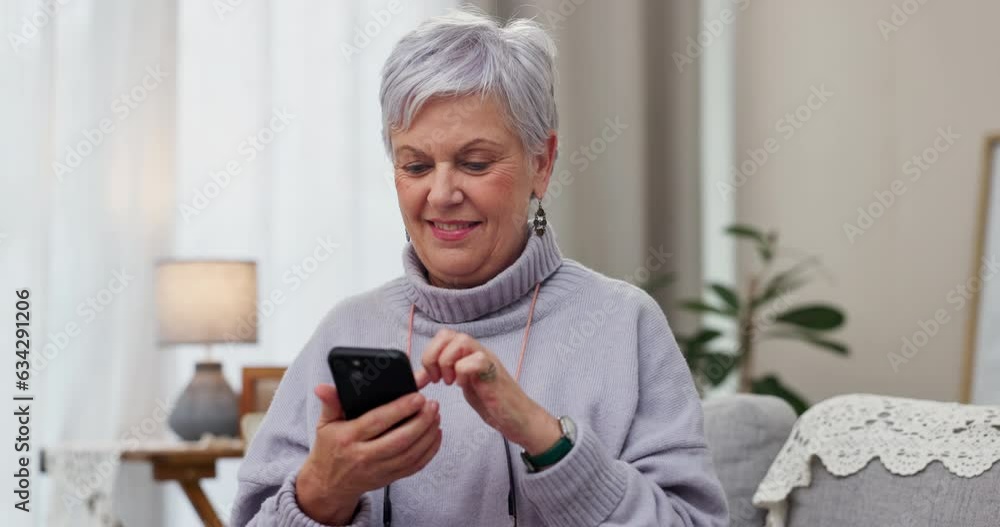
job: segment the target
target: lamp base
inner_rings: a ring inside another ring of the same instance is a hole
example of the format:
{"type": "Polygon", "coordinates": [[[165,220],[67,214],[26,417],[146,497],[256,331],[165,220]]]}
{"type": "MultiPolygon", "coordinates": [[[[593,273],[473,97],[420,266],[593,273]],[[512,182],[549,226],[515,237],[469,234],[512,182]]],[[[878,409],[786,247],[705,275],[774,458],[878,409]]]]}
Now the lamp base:
{"type": "Polygon", "coordinates": [[[195,375],[177,400],[168,421],[171,428],[184,440],[195,441],[200,439],[204,433],[227,437],[238,437],[238,425],[239,417],[238,398],[223,376],[221,363],[212,361],[202,361],[196,364],[195,375]]]}

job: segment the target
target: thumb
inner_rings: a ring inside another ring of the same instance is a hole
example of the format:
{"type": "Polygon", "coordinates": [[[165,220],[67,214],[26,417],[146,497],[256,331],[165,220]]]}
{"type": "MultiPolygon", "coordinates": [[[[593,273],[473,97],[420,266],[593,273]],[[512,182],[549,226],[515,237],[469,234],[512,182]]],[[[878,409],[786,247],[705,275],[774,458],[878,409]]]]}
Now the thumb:
{"type": "Polygon", "coordinates": [[[323,426],[331,422],[339,421],[344,419],[344,415],[335,386],[328,384],[318,384],[314,390],[315,394],[322,404],[322,408],[317,427],[323,426]]]}

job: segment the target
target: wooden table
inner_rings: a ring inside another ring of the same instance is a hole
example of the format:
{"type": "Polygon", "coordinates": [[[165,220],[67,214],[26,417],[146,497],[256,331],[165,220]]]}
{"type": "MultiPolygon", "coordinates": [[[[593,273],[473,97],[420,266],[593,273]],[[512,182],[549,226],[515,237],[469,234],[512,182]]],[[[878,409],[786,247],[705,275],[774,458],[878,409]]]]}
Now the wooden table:
{"type": "Polygon", "coordinates": [[[207,527],[224,527],[222,523],[200,485],[200,480],[204,478],[214,478],[216,474],[216,460],[223,458],[239,458],[244,456],[243,446],[201,447],[196,443],[180,443],[176,446],[163,446],[151,448],[140,447],[122,452],[121,461],[146,461],[152,464],[154,480],[159,481],[177,481],[180,485],[203,523],[207,527]]]}
{"type": "MultiPolygon", "coordinates": [[[[222,523],[200,485],[200,480],[204,478],[214,478],[216,474],[216,461],[223,458],[239,458],[244,456],[243,442],[232,440],[213,445],[194,442],[164,442],[141,445],[122,451],[121,458],[122,462],[129,461],[148,462],[152,464],[154,480],[159,481],[177,481],[185,493],[204,525],[208,527],[224,527],[222,523]]],[[[45,472],[45,453],[43,449],[41,463],[41,471],[45,472]]]]}

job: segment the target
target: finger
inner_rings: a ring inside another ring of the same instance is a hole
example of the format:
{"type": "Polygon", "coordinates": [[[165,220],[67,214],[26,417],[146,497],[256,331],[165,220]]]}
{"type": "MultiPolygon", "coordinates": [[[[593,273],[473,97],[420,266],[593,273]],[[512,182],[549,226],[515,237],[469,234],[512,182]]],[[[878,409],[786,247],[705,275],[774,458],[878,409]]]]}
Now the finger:
{"type": "Polygon", "coordinates": [[[439,450],[442,443],[443,434],[440,428],[435,427],[428,430],[426,434],[419,439],[408,451],[401,455],[393,465],[391,472],[393,479],[399,479],[414,474],[423,468],[432,460],[439,450]]]}
{"type": "Polygon", "coordinates": [[[366,443],[364,447],[370,454],[373,460],[388,460],[398,457],[406,452],[430,430],[437,427],[440,420],[438,411],[439,406],[437,401],[428,400],[419,414],[402,425],[391,431],[366,443]]]}
{"type": "Polygon", "coordinates": [[[502,365],[497,364],[497,362],[492,360],[482,351],[478,351],[463,358],[455,364],[456,379],[456,383],[463,388],[472,386],[478,382],[490,383],[495,382],[499,375],[502,365]]]}
{"type": "Polygon", "coordinates": [[[414,376],[416,383],[417,389],[421,390],[428,385],[431,381],[430,376],[425,368],[422,368],[416,372],[415,372],[414,376]]]}
{"type": "Polygon", "coordinates": [[[319,384],[314,389],[314,393],[321,402],[321,413],[317,425],[319,427],[334,421],[339,421],[344,419],[344,415],[335,386],[328,384],[319,384]]]}
{"type": "Polygon", "coordinates": [[[401,397],[391,402],[370,410],[355,420],[357,439],[364,441],[377,437],[400,421],[418,412],[424,406],[426,399],[423,395],[416,393],[401,397]]]}
{"type": "Polygon", "coordinates": [[[425,451],[417,461],[414,466],[416,472],[423,468],[432,460],[439,450],[443,439],[443,432],[439,427],[435,432],[436,439],[432,443],[429,448],[425,451]]]}
{"type": "Polygon", "coordinates": [[[435,448],[435,444],[439,444],[442,431],[439,427],[435,426],[430,428],[420,437],[408,449],[387,465],[392,473],[402,472],[411,474],[417,471],[422,466],[416,466],[425,456],[428,450],[435,448]]]}
{"type": "Polygon", "coordinates": [[[431,377],[432,383],[441,380],[441,373],[437,363],[439,355],[445,344],[451,340],[455,334],[454,330],[442,329],[435,335],[425,348],[421,356],[421,363],[431,377]]]}
{"type": "Polygon", "coordinates": [[[455,380],[456,375],[454,367],[457,362],[464,357],[473,353],[478,350],[479,346],[475,339],[465,334],[460,334],[453,339],[446,345],[437,362],[441,370],[441,374],[446,384],[451,385],[455,380]]]}

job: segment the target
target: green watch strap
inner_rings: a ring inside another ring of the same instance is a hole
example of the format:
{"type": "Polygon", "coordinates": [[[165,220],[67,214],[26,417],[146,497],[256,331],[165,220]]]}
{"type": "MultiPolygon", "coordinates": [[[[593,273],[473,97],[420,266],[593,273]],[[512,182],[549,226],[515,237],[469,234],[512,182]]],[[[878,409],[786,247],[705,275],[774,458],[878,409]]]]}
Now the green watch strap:
{"type": "Polygon", "coordinates": [[[525,461],[533,467],[540,468],[556,464],[570,452],[573,446],[572,442],[565,436],[561,436],[554,445],[544,452],[535,456],[530,456],[525,452],[521,453],[525,461]]]}

